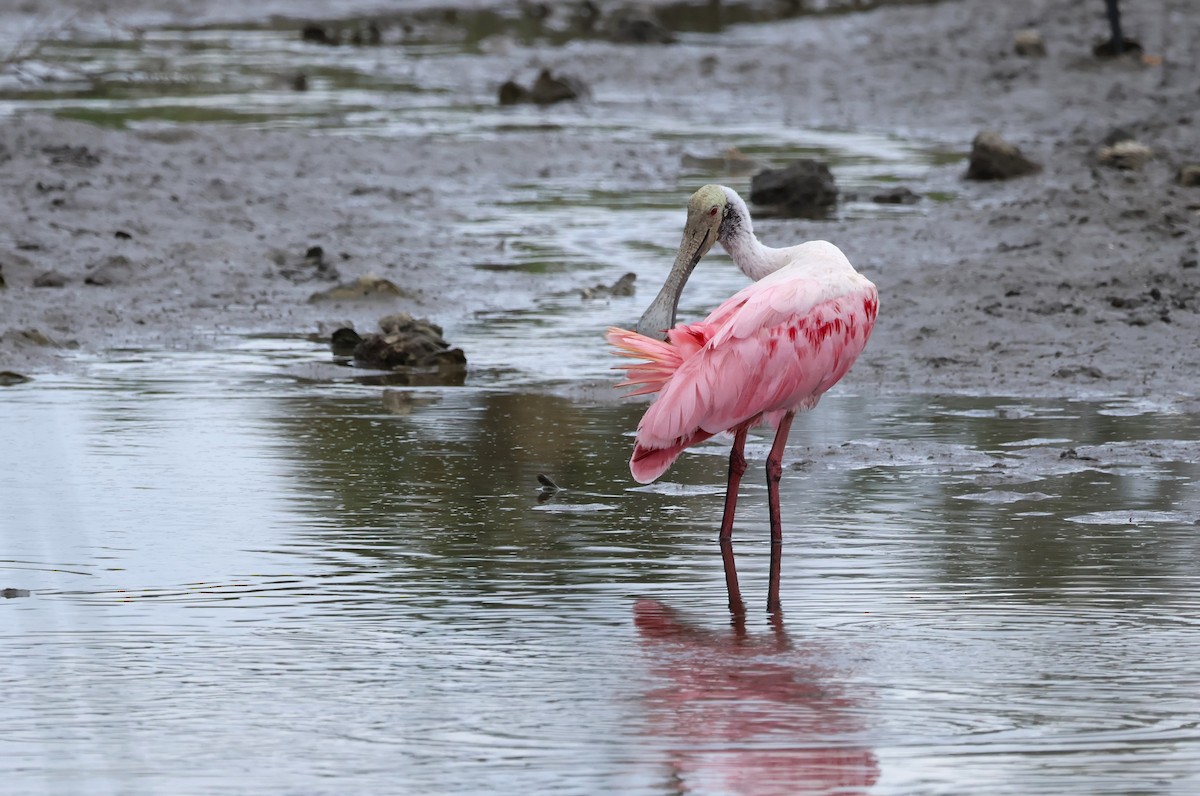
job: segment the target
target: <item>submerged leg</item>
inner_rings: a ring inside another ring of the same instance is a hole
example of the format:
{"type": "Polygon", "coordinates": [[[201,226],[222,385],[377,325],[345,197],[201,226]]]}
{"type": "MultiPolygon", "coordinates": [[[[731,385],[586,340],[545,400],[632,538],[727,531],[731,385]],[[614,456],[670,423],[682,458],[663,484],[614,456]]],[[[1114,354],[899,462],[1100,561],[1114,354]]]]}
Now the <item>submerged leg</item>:
{"type": "Polygon", "coordinates": [[[771,535],[771,552],[767,609],[771,613],[779,613],[781,609],[779,593],[782,549],[782,532],[779,493],[779,483],[782,472],[782,459],[794,413],[788,413],[780,420],[772,448],[767,460],[766,469],[771,535]]]}
{"type": "Polygon", "coordinates": [[[729,600],[729,608],[735,614],[745,614],[745,606],[740,594],[734,559],[731,538],[740,481],[747,467],[743,453],[748,427],[742,427],[736,431],[729,462],[728,483],[723,516],[719,536],[729,600]]]}

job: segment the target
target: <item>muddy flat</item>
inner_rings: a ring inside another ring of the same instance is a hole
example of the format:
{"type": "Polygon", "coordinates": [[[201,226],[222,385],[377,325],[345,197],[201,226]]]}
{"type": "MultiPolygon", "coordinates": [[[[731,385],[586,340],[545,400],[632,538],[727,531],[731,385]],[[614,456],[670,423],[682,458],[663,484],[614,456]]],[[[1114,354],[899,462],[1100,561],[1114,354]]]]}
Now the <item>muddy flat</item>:
{"type": "MultiPolygon", "coordinates": [[[[963,390],[988,393],[1192,395],[1197,328],[1197,189],[1176,184],[1177,169],[1195,157],[1196,21],[1164,2],[1126,9],[1126,25],[1146,44],[1146,57],[1097,60],[1090,49],[1107,32],[1101,8],[964,2],[876,7],[866,11],[733,25],[664,8],[682,30],[672,45],[634,45],[568,35],[567,8],[534,25],[509,9],[492,36],[461,32],[487,5],[409,18],[378,16],[382,45],[329,47],[300,41],[304,17],[247,16],[236,6],[214,2],[197,15],[130,3],[97,18],[56,3],[27,4],[30,14],[3,17],[11,38],[34,22],[63,21],[54,38],[5,68],[2,112],[0,366],[21,372],[68,369],[74,348],[99,352],[116,345],[201,346],[216,331],[311,332],[345,319],[368,329],[386,309],[430,315],[451,328],[479,311],[520,311],[543,297],[638,273],[641,291],[598,325],[629,320],[652,295],[677,239],[686,195],[702,181],[724,181],[744,192],[750,176],[725,171],[718,155],[732,146],[770,165],[811,153],[829,159],[848,199],[826,220],[763,219],[756,231],[777,246],[819,237],[836,242],[879,286],[883,305],[874,340],[848,383],[869,390],[963,390]],[[1044,167],[1040,173],[1001,183],[963,180],[970,141],[979,130],[994,129],[1044,167]],[[500,108],[494,99],[501,79],[533,80],[538,64],[579,77],[591,90],[581,102],[500,108]],[[402,292],[382,300],[309,302],[314,293],[363,276],[385,277],[402,292]],[[1118,128],[1153,150],[1143,167],[1128,171],[1097,162],[1097,149],[1118,128]],[[914,206],[873,205],[868,197],[899,182],[925,198],[914,206]],[[1047,44],[1045,57],[1018,57],[1013,35],[1032,26],[1047,44]],[[324,275],[293,267],[313,245],[329,259],[324,275]],[[103,50],[121,54],[103,68],[87,66],[103,50]],[[306,74],[310,90],[294,91],[286,80],[306,74]]],[[[728,281],[703,294],[705,278],[729,269],[716,255],[698,274],[697,297],[715,304],[728,281]]],[[[365,6],[354,20],[321,23],[340,32],[372,18],[365,6]]]]}

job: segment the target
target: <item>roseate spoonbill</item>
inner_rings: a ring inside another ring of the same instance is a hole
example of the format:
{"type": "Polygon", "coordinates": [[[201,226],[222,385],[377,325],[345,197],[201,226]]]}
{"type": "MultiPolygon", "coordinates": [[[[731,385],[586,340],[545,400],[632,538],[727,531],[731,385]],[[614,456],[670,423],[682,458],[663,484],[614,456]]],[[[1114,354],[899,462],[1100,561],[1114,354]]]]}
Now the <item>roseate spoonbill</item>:
{"type": "Polygon", "coordinates": [[[795,414],[815,407],[821,395],[842,378],[864,348],[877,316],[878,295],[874,284],[859,274],[836,246],[821,240],[781,249],[766,247],[754,235],[748,208],[736,192],[721,185],[705,185],[691,197],[682,242],[665,284],[632,332],[610,327],[606,337],[619,353],[645,362],[621,366],[628,378],[618,386],[640,386],[631,395],[658,393],[639,424],[630,469],[637,482],[650,483],[662,475],[685,449],[724,431],[734,433],[723,516],[719,536],[731,611],[744,614],[732,552],[731,535],[740,480],[747,467],[743,452],[748,430],[763,421],[778,429],[765,467],[772,539],[767,611],[778,613],[782,536],[778,489],[786,440],[795,414]],[[754,280],[698,323],[674,325],[679,296],[696,263],[719,241],[745,275],[754,280]]]}

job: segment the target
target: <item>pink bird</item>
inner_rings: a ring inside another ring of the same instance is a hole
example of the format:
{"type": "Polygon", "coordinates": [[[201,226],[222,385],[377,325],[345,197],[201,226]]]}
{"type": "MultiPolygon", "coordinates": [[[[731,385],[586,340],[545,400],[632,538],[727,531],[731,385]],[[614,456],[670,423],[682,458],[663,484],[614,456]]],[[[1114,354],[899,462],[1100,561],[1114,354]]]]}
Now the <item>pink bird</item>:
{"type": "Polygon", "coordinates": [[[780,612],[779,588],[782,542],[779,490],[784,448],[795,413],[814,408],[821,396],[845,375],[865,347],[877,316],[878,294],[875,285],[857,272],[837,247],[823,240],[780,249],[764,246],[753,233],[749,210],[735,191],[720,185],[705,185],[690,198],[682,244],[662,290],[638,322],[635,332],[610,327],[606,337],[619,354],[644,361],[622,367],[629,377],[618,386],[640,386],[629,395],[659,394],[639,423],[630,469],[637,482],[650,483],[663,474],[684,450],[722,432],[733,432],[726,497],[719,537],[731,611],[744,613],[733,557],[731,535],[740,480],[745,471],[744,444],[750,427],[766,422],[777,429],[766,467],[771,534],[771,555],[767,610],[780,612]],[[754,280],[698,323],[674,325],[679,297],[695,265],[718,240],[745,274],[754,280]]]}

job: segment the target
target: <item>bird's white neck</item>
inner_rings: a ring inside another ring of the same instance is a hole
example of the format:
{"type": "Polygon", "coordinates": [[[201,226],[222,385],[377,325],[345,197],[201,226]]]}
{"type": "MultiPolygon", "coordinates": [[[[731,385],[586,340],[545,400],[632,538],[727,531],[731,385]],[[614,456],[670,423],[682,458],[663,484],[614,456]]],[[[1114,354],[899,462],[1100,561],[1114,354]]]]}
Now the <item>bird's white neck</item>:
{"type": "Polygon", "coordinates": [[[776,271],[786,263],[781,255],[782,250],[766,246],[759,241],[752,231],[745,229],[720,241],[723,247],[740,269],[750,278],[756,281],[776,271]]]}
{"type": "Polygon", "coordinates": [[[720,230],[719,240],[722,246],[738,266],[747,276],[756,281],[779,269],[787,262],[782,250],[766,246],[759,241],[753,231],[750,215],[747,207],[739,195],[731,189],[726,188],[728,209],[720,230]]]}

